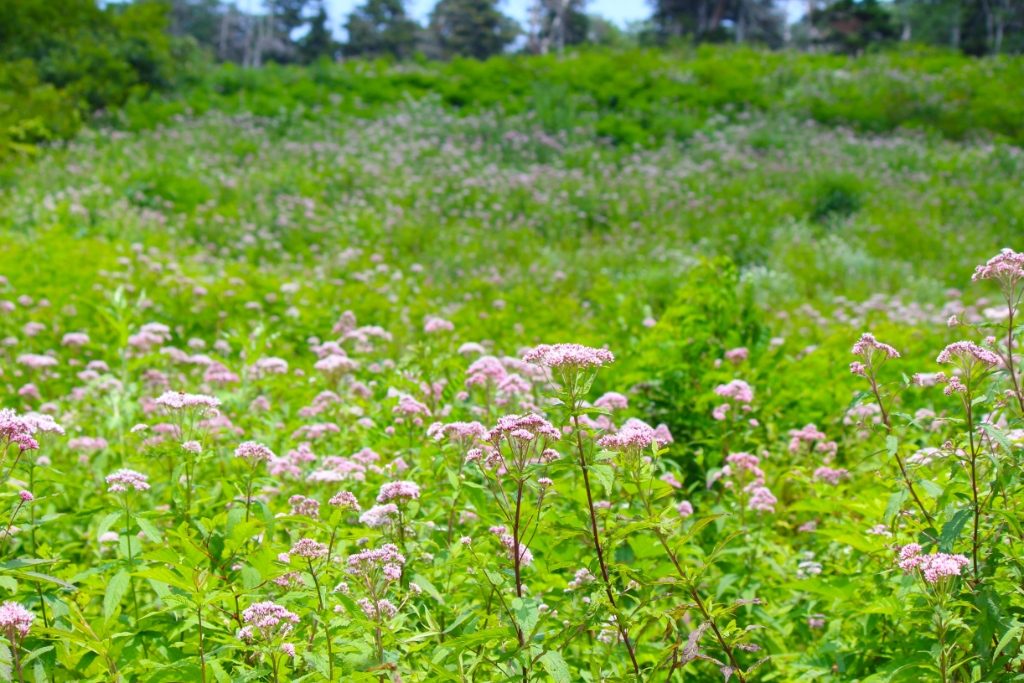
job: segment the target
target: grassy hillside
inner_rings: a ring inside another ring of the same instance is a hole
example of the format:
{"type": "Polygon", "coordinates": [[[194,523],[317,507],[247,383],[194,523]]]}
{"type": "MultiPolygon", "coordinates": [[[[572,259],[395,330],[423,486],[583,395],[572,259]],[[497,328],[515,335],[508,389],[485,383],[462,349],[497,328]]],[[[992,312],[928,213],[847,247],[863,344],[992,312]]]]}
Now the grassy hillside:
{"type": "Polygon", "coordinates": [[[0,606],[0,676],[41,681],[492,681],[738,680],[753,681],[1005,681],[1021,671],[1020,449],[1024,404],[1015,337],[1024,260],[1011,255],[1000,282],[970,280],[975,268],[1022,235],[1021,61],[973,61],[942,54],[879,54],[860,61],[717,48],[684,55],[631,52],[427,65],[348,64],[307,69],[213,70],[173,96],[135,100],[30,161],[6,165],[0,190],[0,406],[0,451],[10,523],[0,538],[0,592],[15,605],[0,606]],[[936,361],[944,346],[960,339],[980,344],[952,361],[936,361]],[[565,353],[528,349],[561,341],[594,347],[565,353]]]}

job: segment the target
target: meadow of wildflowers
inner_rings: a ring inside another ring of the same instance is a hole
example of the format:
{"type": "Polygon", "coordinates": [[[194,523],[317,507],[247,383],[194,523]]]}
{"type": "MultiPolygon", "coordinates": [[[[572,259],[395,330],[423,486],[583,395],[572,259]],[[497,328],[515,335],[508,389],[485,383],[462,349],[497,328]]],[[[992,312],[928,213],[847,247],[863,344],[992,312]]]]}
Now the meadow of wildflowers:
{"type": "Polygon", "coordinates": [[[391,104],[365,117],[334,109],[182,116],[142,132],[95,129],[25,165],[0,188],[0,477],[0,677],[23,681],[1009,681],[1024,678],[1022,458],[1024,406],[1020,329],[1024,155],[1007,142],[950,140],[908,131],[879,135],[827,127],[779,112],[711,117],[686,141],[639,147],[610,144],[586,118],[554,135],[531,116],[494,109],[456,115],[434,97],[391,104]]]}

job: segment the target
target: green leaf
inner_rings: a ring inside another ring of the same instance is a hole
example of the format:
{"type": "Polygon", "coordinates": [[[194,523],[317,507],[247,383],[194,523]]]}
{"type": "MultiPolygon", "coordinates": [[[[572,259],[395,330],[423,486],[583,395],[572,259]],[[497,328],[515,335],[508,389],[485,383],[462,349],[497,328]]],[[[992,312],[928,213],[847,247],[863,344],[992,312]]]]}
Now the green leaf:
{"type": "Polygon", "coordinates": [[[1012,641],[1019,638],[1024,632],[1024,626],[1020,623],[1015,623],[1013,627],[1007,630],[1006,632],[999,641],[993,653],[993,660],[995,660],[1012,641]]]}
{"type": "Polygon", "coordinates": [[[539,621],[539,611],[537,601],[527,598],[514,598],[510,603],[511,610],[515,616],[518,625],[524,634],[531,634],[539,621]]]}
{"type": "Polygon", "coordinates": [[[152,541],[156,543],[163,543],[163,538],[156,526],[148,519],[140,516],[135,516],[135,520],[142,532],[152,541]]]}
{"type": "Polygon", "coordinates": [[[884,518],[887,522],[892,520],[901,508],[902,504],[906,501],[909,496],[909,494],[907,490],[901,488],[892,494],[890,497],[885,511],[884,518]]]}
{"type": "Polygon", "coordinates": [[[609,495],[611,494],[613,485],[614,477],[612,467],[609,465],[591,465],[588,468],[609,495]]]}
{"type": "Polygon", "coordinates": [[[899,443],[897,437],[893,435],[886,436],[886,448],[889,456],[892,457],[896,455],[898,448],[899,443]]]}
{"type": "Polygon", "coordinates": [[[545,670],[556,683],[571,683],[572,679],[569,670],[568,666],[561,654],[556,651],[548,651],[541,656],[540,661],[545,670]]]}
{"type": "Polygon", "coordinates": [[[958,511],[954,514],[952,518],[943,525],[939,541],[939,551],[947,553],[952,552],[955,542],[959,537],[968,520],[971,518],[972,511],[969,507],[958,511]]]}
{"type": "Polygon", "coordinates": [[[433,584],[425,577],[422,575],[417,573],[411,578],[412,582],[417,584],[425,592],[440,604],[444,604],[444,599],[433,584]]]}
{"type": "Polygon", "coordinates": [[[103,612],[104,618],[109,618],[114,612],[120,604],[126,593],[130,584],[130,574],[126,571],[122,570],[112,577],[107,585],[103,601],[103,612]]]}
{"type": "Polygon", "coordinates": [[[244,565],[240,571],[243,587],[247,589],[252,589],[259,585],[262,580],[262,576],[260,572],[249,565],[244,565]]]}
{"type": "Polygon", "coordinates": [[[496,627],[494,628],[484,629],[460,636],[444,643],[443,647],[438,648],[432,660],[439,663],[444,657],[446,652],[450,651],[456,654],[474,646],[494,640],[505,640],[509,635],[509,629],[505,627],[496,627]]]}

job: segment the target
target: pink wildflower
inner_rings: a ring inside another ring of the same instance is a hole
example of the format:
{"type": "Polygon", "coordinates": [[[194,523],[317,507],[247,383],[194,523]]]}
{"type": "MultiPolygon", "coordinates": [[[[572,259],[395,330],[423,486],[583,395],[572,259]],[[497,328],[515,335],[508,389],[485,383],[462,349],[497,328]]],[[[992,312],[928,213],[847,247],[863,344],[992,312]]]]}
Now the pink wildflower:
{"type": "Polygon", "coordinates": [[[107,476],[105,480],[108,485],[108,492],[115,493],[122,493],[132,489],[136,491],[144,491],[150,488],[146,475],[130,469],[121,469],[107,476]]]}
{"type": "Polygon", "coordinates": [[[326,556],[328,552],[327,545],[308,538],[303,538],[296,542],[290,550],[290,554],[309,559],[318,559],[326,556]]]}
{"type": "Polygon", "coordinates": [[[523,360],[546,367],[557,368],[597,368],[614,362],[614,355],[606,349],[599,349],[571,343],[567,344],[540,345],[523,354],[523,360]]]}
{"type": "Polygon", "coordinates": [[[19,603],[8,601],[0,605],[0,632],[7,636],[12,643],[16,643],[29,634],[34,617],[33,613],[28,610],[19,603]]]}
{"type": "Polygon", "coordinates": [[[863,333],[861,337],[852,347],[852,354],[868,358],[872,356],[874,351],[880,351],[884,358],[901,358],[900,353],[892,346],[878,341],[871,333],[863,333]]]}
{"type": "Polygon", "coordinates": [[[377,503],[385,503],[389,501],[397,499],[410,500],[418,499],[420,495],[420,488],[416,483],[409,481],[394,481],[383,484],[380,489],[377,499],[377,503]]]}
{"type": "Polygon", "coordinates": [[[975,360],[990,367],[1000,365],[1001,361],[998,355],[969,341],[958,341],[946,346],[935,361],[941,364],[957,362],[971,362],[975,360]]]}
{"type": "Polygon", "coordinates": [[[268,461],[277,456],[266,446],[257,442],[251,441],[246,441],[239,445],[234,452],[234,456],[249,461],[251,465],[261,461],[268,461]]]}

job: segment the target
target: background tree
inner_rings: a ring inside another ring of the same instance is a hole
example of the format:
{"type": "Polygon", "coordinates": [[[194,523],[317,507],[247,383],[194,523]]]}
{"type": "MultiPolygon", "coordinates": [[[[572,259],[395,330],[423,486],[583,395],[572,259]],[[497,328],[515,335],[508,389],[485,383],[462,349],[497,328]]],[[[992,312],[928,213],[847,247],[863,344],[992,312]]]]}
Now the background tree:
{"type": "Polygon", "coordinates": [[[775,47],[783,44],[785,16],[774,0],[655,0],[652,19],[658,41],[664,43],[687,37],[697,41],[711,41],[760,42],[775,47]]]}
{"type": "Polygon", "coordinates": [[[484,59],[502,52],[518,36],[519,28],[515,21],[503,14],[497,7],[497,0],[440,0],[431,13],[429,31],[438,55],[443,58],[462,56],[484,59]]]}
{"type": "Polygon", "coordinates": [[[342,49],[346,56],[359,56],[372,58],[388,55],[400,60],[411,57],[416,50],[417,40],[421,30],[420,26],[407,15],[404,0],[367,0],[349,15],[345,25],[348,38],[342,49]]]}
{"type": "Polygon", "coordinates": [[[333,59],[337,49],[337,44],[332,37],[328,22],[328,15],[323,0],[318,0],[316,12],[309,21],[309,32],[299,41],[299,50],[304,62],[311,63],[323,58],[333,59]]]}
{"type": "Polygon", "coordinates": [[[174,0],[170,3],[169,30],[172,35],[183,37],[191,37],[200,46],[215,54],[223,15],[227,8],[218,0],[174,0]]]}
{"type": "Polygon", "coordinates": [[[587,41],[590,19],[584,11],[588,0],[536,0],[530,8],[531,29],[528,44],[528,51],[542,54],[552,50],[560,52],[567,46],[580,44],[587,41]]]}
{"type": "Polygon", "coordinates": [[[882,44],[894,41],[900,37],[900,31],[890,11],[875,0],[838,0],[823,10],[814,13],[810,19],[819,32],[818,42],[835,50],[852,54],[860,53],[871,44],[882,44]]]}

